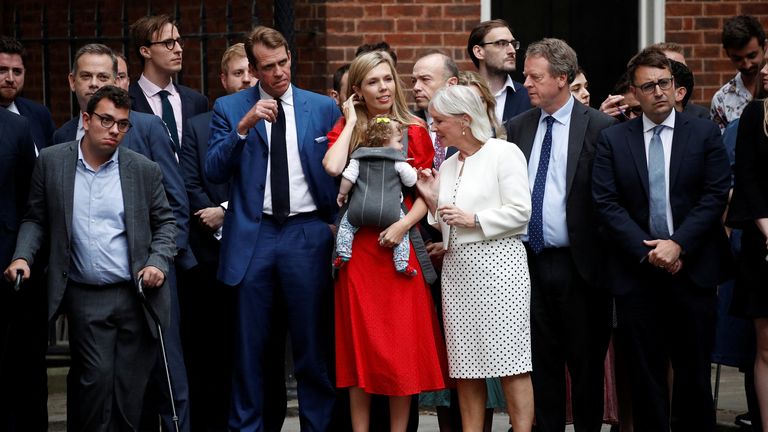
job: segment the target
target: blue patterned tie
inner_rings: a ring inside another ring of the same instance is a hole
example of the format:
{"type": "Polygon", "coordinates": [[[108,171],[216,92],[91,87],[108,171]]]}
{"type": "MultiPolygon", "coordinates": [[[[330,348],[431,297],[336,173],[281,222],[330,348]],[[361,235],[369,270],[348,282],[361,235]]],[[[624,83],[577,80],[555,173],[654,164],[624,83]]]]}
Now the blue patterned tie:
{"type": "Polygon", "coordinates": [[[548,116],[544,118],[547,123],[547,127],[541,149],[540,156],[531,198],[532,202],[532,212],[528,227],[529,245],[535,254],[539,254],[544,248],[543,225],[542,209],[545,190],[548,167],[551,152],[552,142],[552,126],[555,120],[552,116],[548,116]]]}
{"type": "Polygon", "coordinates": [[[663,146],[659,135],[665,126],[659,125],[653,129],[653,135],[650,142],[648,156],[648,166],[650,201],[650,234],[656,239],[667,239],[670,237],[668,228],[666,208],[666,187],[665,172],[666,174],[663,146]]]}

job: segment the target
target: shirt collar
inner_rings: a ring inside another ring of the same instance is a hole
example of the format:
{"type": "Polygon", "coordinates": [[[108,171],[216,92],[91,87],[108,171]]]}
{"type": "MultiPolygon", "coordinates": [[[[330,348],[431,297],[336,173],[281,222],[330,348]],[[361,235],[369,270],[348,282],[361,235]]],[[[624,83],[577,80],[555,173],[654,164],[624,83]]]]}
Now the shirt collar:
{"type": "Polygon", "coordinates": [[[557,122],[563,125],[567,125],[570,120],[574,103],[574,99],[572,95],[570,95],[567,101],[562,107],[552,114],[548,114],[541,109],[540,122],[544,120],[546,117],[551,115],[557,122]]]}
{"type": "MultiPolygon", "coordinates": [[[[280,99],[281,103],[293,106],[292,89],[292,85],[289,85],[288,89],[277,99],[280,99]]],[[[276,99],[270,95],[263,90],[259,82],[258,88],[260,95],[260,99],[267,100],[276,99]]]]}
{"type": "Polygon", "coordinates": [[[503,86],[494,96],[496,97],[500,96],[503,92],[509,88],[510,89],[514,92],[516,91],[513,80],[512,80],[510,75],[509,76],[508,74],[505,82],[503,86]]]}
{"type": "Polygon", "coordinates": [[[159,87],[148,79],[142,74],[139,79],[138,83],[144,94],[149,97],[153,97],[163,90],[168,91],[172,95],[177,95],[176,88],[171,80],[168,85],[164,88],[159,87]]]}
{"type": "MultiPolygon", "coordinates": [[[[674,129],[676,113],[676,111],[674,108],[668,117],[659,125],[663,125],[670,128],[670,129],[674,129]]],[[[643,129],[644,132],[648,132],[658,125],[649,119],[647,117],[645,114],[642,115],[643,129]]]]}
{"type": "Polygon", "coordinates": [[[5,108],[9,111],[20,115],[20,113],[16,104],[15,105],[15,101],[11,101],[11,103],[5,108]]]}

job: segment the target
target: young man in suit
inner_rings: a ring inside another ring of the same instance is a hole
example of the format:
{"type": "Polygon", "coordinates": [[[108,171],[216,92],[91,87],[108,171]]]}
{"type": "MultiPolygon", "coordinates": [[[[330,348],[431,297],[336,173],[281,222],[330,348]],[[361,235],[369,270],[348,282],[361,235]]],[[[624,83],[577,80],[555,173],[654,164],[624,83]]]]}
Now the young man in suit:
{"type": "MultiPolygon", "coordinates": [[[[205,179],[204,170],[212,112],[190,118],[185,126],[179,163],[190,200],[191,221],[190,230],[190,245],[199,264],[188,272],[188,280],[209,288],[205,290],[191,290],[181,296],[182,308],[194,317],[185,321],[182,331],[191,396],[195,414],[191,419],[193,428],[199,426],[213,430],[226,430],[230,406],[233,344],[234,340],[234,317],[231,312],[235,306],[235,293],[232,288],[223,284],[216,279],[219,262],[220,244],[225,213],[229,198],[229,184],[215,184],[205,179]],[[194,319],[201,316],[212,317],[206,320],[194,319]],[[211,296],[209,290],[215,288],[216,294],[211,296]]],[[[274,344],[268,349],[267,370],[265,377],[265,412],[264,427],[266,432],[280,432],[286,412],[285,365],[285,323],[273,325],[274,344]]],[[[229,47],[222,57],[220,78],[227,95],[251,88],[258,82],[251,74],[243,42],[229,47]]]]}
{"type": "Polygon", "coordinates": [[[617,122],[613,118],[581,104],[571,95],[569,83],[573,81],[578,71],[577,54],[564,41],[557,39],[544,39],[529,45],[525,58],[525,87],[535,108],[513,118],[507,124],[507,139],[520,147],[528,161],[528,176],[532,194],[532,215],[525,238],[531,279],[531,328],[534,393],[537,429],[543,431],[562,431],[565,424],[566,391],[564,370],[567,365],[571,378],[571,395],[575,431],[599,431],[602,425],[603,411],[603,367],[611,329],[611,296],[599,283],[598,269],[601,250],[591,197],[592,158],[600,131],[617,122]]]}
{"type": "Polygon", "coordinates": [[[508,24],[504,20],[496,19],[479,23],[470,33],[467,45],[467,52],[481,76],[485,78],[496,100],[496,113],[497,119],[502,125],[512,117],[531,108],[531,104],[526,90],[521,83],[512,80],[509,74],[516,70],[516,53],[520,46],[520,42],[515,39],[508,24]]]}
{"type": "Polygon", "coordinates": [[[325,173],[321,161],[327,149],[327,135],[341,114],[332,99],[291,86],[291,56],[286,39],[274,29],[260,26],[252,30],[244,43],[251,70],[260,83],[256,86],[218,99],[215,104],[205,168],[207,179],[216,183],[230,182],[230,200],[224,223],[218,280],[237,289],[237,328],[232,407],[229,426],[232,431],[254,431],[263,429],[265,360],[273,315],[286,315],[292,343],[303,431],[328,431],[334,405],[335,391],[330,375],[333,368],[326,355],[331,346],[329,323],[332,319],[330,265],[333,237],[329,224],[333,223],[337,209],[335,180],[325,173]],[[285,310],[274,307],[277,296],[284,300],[285,310]]]}
{"type": "Polygon", "coordinates": [[[12,262],[5,271],[5,278],[11,282],[20,270],[26,280],[30,275],[30,268],[44,244],[49,240],[48,273],[48,318],[53,319],[60,309],[68,316],[73,360],[81,370],[81,377],[77,384],[77,404],[79,411],[69,428],[80,430],[135,430],[138,426],[144,390],[157,352],[157,343],[135,290],[141,278],[148,297],[163,322],[168,320],[168,289],[165,282],[175,251],[175,222],[161,185],[161,172],[157,165],[139,154],[119,147],[125,133],[131,126],[129,119],[130,99],[126,91],[113,86],[105,86],[93,95],[83,116],[84,134],[82,139],[42,150],[34,169],[28,211],[21,225],[12,262]]]}
{"type": "Polygon", "coordinates": [[[730,174],[728,159],[717,126],[711,121],[692,117],[675,111],[675,85],[669,62],[664,54],[653,48],[638,53],[628,64],[631,89],[643,110],[642,116],[603,131],[598,142],[593,170],[593,198],[606,240],[606,253],[601,263],[607,284],[614,294],[618,324],[617,334],[628,348],[629,370],[633,371],[630,383],[634,430],[667,430],[670,425],[670,387],[668,370],[670,362],[673,370],[672,394],[675,417],[671,426],[705,432],[715,430],[715,414],[710,381],[710,363],[716,312],[716,286],[728,277],[731,261],[729,245],[721,221],[728,197],[730,174]]]}
{"type": "MultiPolygon", "coordinates": [[[[47,429],[47,380],[45,360],[47,325],[45,299],[45,293],[37,293],[36,287],[44,291],[44,286],[38,287],[26,286],[19,292],[13,291],[13,284],[3,280],[0,284],[0,353],[0,430],[11,432],[47,429]]],[[[9,264],[15,247],[19,224],[26,211],[31,175],[35,158],[35,150],[28,119],[0,108],[0,182],[3,186],[0,192],[0,223],[4,228],[0,232],[0,265],[9,264]]]]}
{"type": "Polygon", "coordinates": [[[50,111],[44,106],[38,103],[20,96],[24,86],[26,71],[24,63],[25,53],[23,45],[15,39],[5,36],[0,36],[0,105],[10,111],[25,117],[29,120],[30,128],[37,151],[52,144],[51,140],[55,127],[50,111]]]}
{"type": "Polygon", "coordinates": [[[208,99],[193,89],[173,82],[173,76],[182,70],[183,43],[177,27],[169,15],[143,16],[132,24],[130,30],[135,52],[141,61],[143,68],[141,76],[129,85],[129,92],[133,100],[133,110],[157,115],[162,118],[167,125],[178,154],[180,148],[184,122],[189,118],[208,111],[208,99]]]}
{"type": "MultiPolygon", "coordinates": [[[[125,135],[121,145],[145,156],[159,165],[163,173],[162,180],[167,197],[173,211],[177,226],[176,244],[178,253],[177,257],[194,257],[191,253],[187,253],[189,226],[189,202],[167,128],[161,119],[154,115],[130,111],[130,119],[132,126],[125,135]]],[[[117,70],[117,59],[110,48],[101,44],[89,44],[82,47],[76,52],[69,78],[70,86],[77,98],[81,111],[81,116],[74,118],[65,124],[54,133],[54,144],[79,139],[84,135],[82,112],[87,105],[93,93],[103,86],[115,84],[117,70]]],[[[176,290],[176,272],[172,269],[168,276],[171,295],[171,324],[164,329],[178,412],[182,429],[188,426],[187,387],[186,372],[182,356],[178,326],[179,311],[176,290]]],[[[163,370],[159,369],[160,377],[152,384],[164,389],[167,388],[163,370]]],[[[68,379],[75,379],[78,371],[73,368],[68,379]]]]}

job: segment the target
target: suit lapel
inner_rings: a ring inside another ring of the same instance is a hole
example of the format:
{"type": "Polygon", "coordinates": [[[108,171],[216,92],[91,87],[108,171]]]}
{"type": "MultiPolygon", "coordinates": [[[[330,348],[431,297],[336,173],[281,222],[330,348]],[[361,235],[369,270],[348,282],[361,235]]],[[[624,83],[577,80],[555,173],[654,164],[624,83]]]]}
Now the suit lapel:
{"type": "Polygon", "coordinates": [[[633,158],[638,174],[640,177],[642,187],[647,197],[649,197],[649,183],[646,154],[643,133],[643,129],[642,116],[631,121],[631,123],[628,128],[627,138],[630,152],[633,158]]]}
{"type": "Polygon", "coordinates": [[[681,116],[675,111],[675,127],[673,132],[673,136],[670,159],[669,174],[670,183],[669,187],[670,191],[674,187],[676,178],[680,170],[688,144],[690,136],[690,130],[687,125],[688,121],[681,116]]]}
{"type": "Polygon", "coordinates": [[[76,171],[76,167],[78,159],[78,151],[79,141],[72,141],[69,145],[68,149],[70,153],[62,162],[61,171],[61,176],[59,184],[62,189],[62,195],[63,199],[66,234],[66,238],[71,239],[72,229],[74,191],[76,171]]]}
{"type": "Polygon", "coordinates": [[[297,135],[297,142],[299,153],[301,154],[303,147],[304,138],[306,134],[308,126],[308,122],[310,117],[309,108],[306,100],[302,96],[300,92],[293,86],[294,119],[295,119],[297,135]]]}
{"type": "Polygon", "coordinates": [[[137,82],[132,82],[129,87],[129,95],[131,96],[133,104],[133,110],[145,113],[153,114],[153,112],[141,88],[137,82]]]}
{"type": "Polygon", "coordinates": [[[125,220],[126,234],[128,241],[129,251],[135,250],[135,241],[133,233],[136,231],[134,226],[136,219],[133,212],[137,207],[135,204],[136,198],[134,194],[137,189],[135,183],[135,175],[131,167],[132,160],[122,148],[118,146],[118,167],[121,185],[121,189],[123,197],[123,201],[125,220]]]}
{"type": "Polygon", "coordinates": [[[523,115],[529,116],[523,121],[519,122],[521,125],[521,129],[519,135],[519,143],[517,143],[521,150],[525,154],[526,162],[530,160],[533,145],[541,114],[541,109],[536,108],[523,115]]]}
{"type": "Polygon", "coordinates": [[[583,147],[584,141],[584,137],[589,121],[586,107],[574,100],[574,104],[570,121],[569,130],[568,147],[566,173],[566,201],[569,195],[578,163],[583,147]]]}

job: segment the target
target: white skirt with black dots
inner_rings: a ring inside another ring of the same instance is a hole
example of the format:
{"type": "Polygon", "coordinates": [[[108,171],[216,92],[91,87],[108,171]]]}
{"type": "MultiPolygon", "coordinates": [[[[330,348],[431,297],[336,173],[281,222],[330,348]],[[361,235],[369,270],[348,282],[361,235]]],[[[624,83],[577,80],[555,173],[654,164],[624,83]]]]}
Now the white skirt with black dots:
{"type": "Polygon", "coordinates": [[[450,246],[445,255],[442,274],[442,301],[450,377],[464,379],[510,376],[531,371],[530,300],[530,281],[525,248],[517,236],[458,245],[452,228],[450,246]]]}

